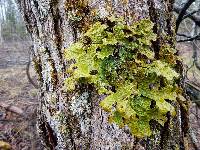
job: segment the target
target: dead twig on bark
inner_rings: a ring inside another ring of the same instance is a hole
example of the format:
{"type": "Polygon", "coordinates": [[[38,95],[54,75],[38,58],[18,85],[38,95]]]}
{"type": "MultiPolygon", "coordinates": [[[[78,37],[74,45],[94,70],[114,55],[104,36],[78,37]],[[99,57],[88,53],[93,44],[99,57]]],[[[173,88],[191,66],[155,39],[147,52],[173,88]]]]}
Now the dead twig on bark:
{"type": "Polygon", "coordinates": [[[30,72],[31,59],[31,55],[30,52],[32,48],[32,46],[30,47],[29,56],[29,60],[26,66],[26,71],[27,77],[30,83],[37,89],[40,87],[35,83],[31,77],[30,72]]]}

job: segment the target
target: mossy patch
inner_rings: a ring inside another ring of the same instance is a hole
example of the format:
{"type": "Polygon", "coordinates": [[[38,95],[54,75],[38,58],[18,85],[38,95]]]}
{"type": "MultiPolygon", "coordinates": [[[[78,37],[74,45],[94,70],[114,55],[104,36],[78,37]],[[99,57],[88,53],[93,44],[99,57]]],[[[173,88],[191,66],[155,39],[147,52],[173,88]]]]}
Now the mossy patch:
{"type": "Polygon", "coordinates": [[[128,125],[133,135],[138,137],[151,136],[151,132],[149,122],[154,119],[162,125],[167,121],[166,114],[170,111],[171,115],[175,115],[175,108],[167,101],[175,101],[178,94],[178,87],[174,81],[180,76],[174,69],[175,66],[174,61],[176,58],[174,49],[169,46],[163,46],[160,55],[162,55],[159,60],[154,58],[155,54],[152,48],[152,41],[155,41],[157,38],[152,29],[154,25],[149,19],[143,19],[128,26],[123,19],[117,19],[113,16],[102,21],[99,21],[93,24],[79,40],[79,41],[73,44],[66,50],[65,54],[66,60],[75,60],[75,63],[70,65],[67,71],[70,77],[66,79],[65,84],[68,92],[74,90],[77,84],[82,83],[92,84],[97,90],[99,94],[105,94],[106,98],[101,101],[100,105],[105,111],[110,112],[109,121],[117,124],[121,127],[128,125]],[[173,56],[173,61],[168,58],[168,55],[173,56]]]}

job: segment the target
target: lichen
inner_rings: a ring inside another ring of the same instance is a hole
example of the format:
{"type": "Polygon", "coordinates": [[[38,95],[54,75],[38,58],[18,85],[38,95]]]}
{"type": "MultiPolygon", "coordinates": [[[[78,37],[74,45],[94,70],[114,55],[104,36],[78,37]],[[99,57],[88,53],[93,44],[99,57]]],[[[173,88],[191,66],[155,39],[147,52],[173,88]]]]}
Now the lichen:
{"type": "Polygon", "coordinates": [[[67,144],[66,143],[66,139],[68,138],[66,138],[69,134],[69,132],[67,124],[67,119],[66,114],[62,113],[64,112],[58,111],[57,110],[56,114],[53,114],[55,115],[50,118],[52,119],[49,119],[49,121],[52,128],[53,126],[53,130],[55,131],[58,142],[59,143],[61,144],[57,146],[57,149],[61,149],[65,148],[67,144]]]}
{"type": "Polygon", "coordinates": [[[43,66],[42,73],[44,82],[43,85],[43,89],[47,89],[49,91],[53,91],[53,85],[49,83],[53,82],[52,81],[52,75],[51,77],[53,70],[53,68],[50,62],[48,60],[46,63],[45,61],[43,66]],[[48,88],[47,86],[48,84],[48,88]]]}
{"type": "Polygon", "coordinates": [[[91,124],[90,113],[91,115],[91,107],[89,101],[89,96],[88,92],[83,92],[81,96],[77,98],[73,97],[73,99],[71,100],[73,100],[71,104],[70,109],[71,110],[73,115],[74,115],[79,119],[80,127],[82,134],[84,135],[88,133],[89,133],[91,124]]]}
{"type": "MultiPolygon", "coordinates": [[[[67,60],[75,60],[75,63],[70,65],[67,71],[70,77],[66,79],[65,83],[68,91],[74,90],[79,83],[87,83],[93,85],[97,90],[99,94],[105,94],[106,98],[100,102],[100,106],[106,111],[110,113],[109,121],[116,123],[120,128],[128,125],[133,135],[140,137],[149,136],[152,134],[149,123],[151,120],[155,120],[162,125],[167,121],[166,114],[170,111],[171,115],[175,115],[175,109],[168,101],[176,101],[176,99],[180,93],[175,81],[179,76],[175,69],[174,61],[178,59],[175,55],[175,50],[169,46],[163,46],[161,51],[159,60],[155,58],[155,54],[152,48],[152,41],[156,41],[157,37],[153,32],[153,23],[148,19],[143,19],[130,25],[126,24],[123,18],[116,18],[112,16],[103,20],[98,21],[91,26],[79,41],[71,45],[66,51],[65,55],[67,60]],[[168,57],[169,55],[174,57],[172,62],[168,57]]],[[[81,107],[84,102],[84,99],[78,99],[78,101],[74,101],[72,106],[74,114],[78,117],[82,111],[81,107]]]]}

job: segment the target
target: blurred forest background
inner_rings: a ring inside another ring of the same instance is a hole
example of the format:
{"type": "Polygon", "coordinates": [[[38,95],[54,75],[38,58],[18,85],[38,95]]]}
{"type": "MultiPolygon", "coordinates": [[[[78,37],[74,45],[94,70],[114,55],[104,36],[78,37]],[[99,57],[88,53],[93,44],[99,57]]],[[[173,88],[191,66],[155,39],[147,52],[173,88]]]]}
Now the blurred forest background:
{"type": "MultiPolygon", "coordinates": [[[[26,30],[25,25],[16,5],[13,0],[0,0],[0,149],[3,144],[9,144],[6,146],[10,146],[15,150],[42,150],[43,148],[36,133],[36,109],[38,105],[37,92],[37,81],[31,63],[30,50],[32,46],[30,36],[26,30]]],[[[183,60],[183,64],[185,69],[184,79],[187,92],[192,101],[191,104],[189,117],[190,119],[190,150],[195,149],[200,149],[200,94],[200,16],[200,0],[176,0],[174,7],[174,11],[177,28],[176,36],[177,44],[177,49],[180,56],[183,60]]]]}
{"type": "Polygon", "coordinates": [[[30,50],[31,42],[29,34],[26,30],[25,25],[17,7],[13,0],[0,0],[0,150],[2,145],[4,145],[3,141],[12,146],[12,150],[39,150],[43,149],[37,136],[36,131],[36,109],[38,105],[37,93],[37,89],[31,84],[27,77],[27,74],[30,74],[30,78],[36,82],[36,77],[34,73],[33,69],[31,65],[30,54],[30,50]]]}

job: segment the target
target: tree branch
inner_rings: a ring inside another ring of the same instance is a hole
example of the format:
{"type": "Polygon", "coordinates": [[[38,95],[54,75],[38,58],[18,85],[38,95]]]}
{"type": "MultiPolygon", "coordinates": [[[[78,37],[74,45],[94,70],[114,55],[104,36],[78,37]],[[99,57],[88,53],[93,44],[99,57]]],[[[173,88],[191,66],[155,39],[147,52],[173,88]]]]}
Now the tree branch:
{"type": "Polygon", "coordinates": [[[184,82],[186,83],[186,84],[192,87],[199,92],[200,92],[200,87],[193,82],[188,80],[184,82]]]}
{"type": "Polygon", "coordinates": [[[187,38],[191,38],[191,36],[181,33],[177,33],[178,36],[182,36],[187,38]]]}
{"type": "Polygon", "coordinates": [[[193,11],[189,13],[185,13],[187,14],[183,17],[183,20],[187,18],[192,16],[193,15],[198,12],[200,12],[200,9],[193,11]]]}
{"type": "Polygon", "coordinates": [[[176,34],[178,30],[180,24],[183,19],[183,18],[186,13],[186,11],[195,0],[188,0],[183,7],[180,12],[178,17],[176,21],[176,34]]]}
{"type": "MultiPolygon", "coordinates": [[[[30,83],[37,89],[39,88],[39,85],[33,81],[32,77],[31,79],[30,70],[31,61],[29,58],[29,60],[26,66],[26,71],[27,77],[30,83]]],[[[30,56],[28,57],[30,58],[30,56]]]]}
{"type": "MultiPolygon", "coordinates": [[[[196,23],[199,27],[200,25],[200,17],[193,14],[192,14],[191,13],[192,12],[190,12],[186,10],[185,11],[185,12],[180,21],[179,19],[180,23],[181,21],[185,19],[186,16],[196,23]],[[192,15],[188,15],[190,14],[191,14],[192,15]]],[[[182,8],[175,4],[174,7],[174,11],[179,14],[181,13],[182,9],[182,8]]],[[[177,20],[176,23],[176,27],[178,31],[178,28],[180,24],[179,22],[179,24],[177,27],[177,20]]],[[[180,17],[178,18],[180,19],[180,17]]]]}
{"type": "Polygon", "coordinates": [[[195,36],[187,39],[181,40],[176,41],[178,42],[184,42],[196,40],[200,40],[200,34],[199,34],[195,36]]]}

